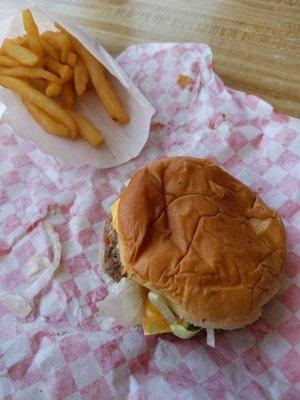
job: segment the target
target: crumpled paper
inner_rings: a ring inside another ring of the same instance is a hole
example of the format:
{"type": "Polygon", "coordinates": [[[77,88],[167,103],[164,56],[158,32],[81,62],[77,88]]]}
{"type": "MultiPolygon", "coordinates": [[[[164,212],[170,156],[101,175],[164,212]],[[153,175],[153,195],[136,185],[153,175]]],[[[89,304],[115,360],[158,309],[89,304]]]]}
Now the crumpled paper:
{"type": "Polygon", "coordinates": [[[95,91],[88,91],[82,96],[76,99],[77,110],[88,118],[104,135],[105,143],[98,148],[94,148],[85,141],[81,140],[73,141],[47,134],[36,122],[21,101],[19,97],[10,91],[0,87],[0,101],[6,105],[6,111],[1,119],[12,126],[16,132],[24,138],[35,142],[42,151],[56,157],[68,165],[92,165],[99,168],[107,168],[124,163],[137,156],[148,139],[151,118],[154,113],[154,109],[151,105],[102,46],[78,28],[65,22],[62,18],[44,7],[43,10],[31,6],[30,2],[19,0],[2,0],[0,4],[1,8],[0,21],[0,44],[5,39],[24,34],[22,18],[22,9],[30,7],[41,32],[48,30],[57,30],[54,25],[55,20],[81,42],[106,68],[110,73],[110,80],[120,96],[123,105],[130,117],[130,123],[123,125],[117,123],[110,118],[101,103],[95,91]]]}
{"type": "Polygon", "coordinates": [[[17,318],[0,305],[0,397],[26,400],[43,399],[136,399],[278,399],[282,400],[299,398],[299,317],[299,250],[300,235],[299,212],[299,143],[300,121],[277,112],[268,104],[254,96],[228,89],[214,73],[210,48],[200,44],[159,44],[133,45],[117,58],[119,64],[157,110],[152,122],[149,140],[139,156],[127,164],[103,171],[90,167],[67,167],[40,151],[33,143],[22,139],[6,124],[0,124],[0,290],[13,293],[26,282],[28,265],[37,253],[53,261],[53,249],[46,236],[40,234],[45,221],[53,226],[61,244],[61,262],[52,279],[30,302],[32,312],[24,319],[17,318]],[[107,286],[98,270],[103,251],[102,238],[105,216],[124,183],[136,169],[148,162],[163,156],[180,154],[210,158],[257,191],[264,200],[279,211],[286,227],[288,252],[285,273],[278,295],[265,306],[260,319],[244,329],[217,333],[215,349],[207,346],[205,336],[182,340],[168,334],[144,337],[140,327],[131,329],[119,325],[103,330],[97,304],[107,296],[107,286]]]}

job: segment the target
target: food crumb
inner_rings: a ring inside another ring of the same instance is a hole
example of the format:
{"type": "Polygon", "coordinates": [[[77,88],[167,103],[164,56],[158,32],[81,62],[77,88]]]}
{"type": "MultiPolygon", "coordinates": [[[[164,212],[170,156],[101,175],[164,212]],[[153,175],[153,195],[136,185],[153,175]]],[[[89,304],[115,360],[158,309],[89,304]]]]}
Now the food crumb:
{"type": "Polygon", "coordinates": [[[177,84],[183,89],[189,86],[191,87],[194,81],[191,77],[186,75],[180,74],[177,80],[177,84]]]}
{"type": "Polygon", "coordinates": [[[223,112],[222,114],[218,114],[214,115],[214,117],[210,120],[209,124],[209,128],[213,130],[216,130],[220,124],[221,125],[226,120],[226,116],[223,112]]]}
{"type": "Polygon", "coordinates": [[[166,126],[162,123],[160,122],[156,122],[152,124],[151,123],[151,128],[155,130],[156,129],[161,129],[165,127],[166,126]]]}

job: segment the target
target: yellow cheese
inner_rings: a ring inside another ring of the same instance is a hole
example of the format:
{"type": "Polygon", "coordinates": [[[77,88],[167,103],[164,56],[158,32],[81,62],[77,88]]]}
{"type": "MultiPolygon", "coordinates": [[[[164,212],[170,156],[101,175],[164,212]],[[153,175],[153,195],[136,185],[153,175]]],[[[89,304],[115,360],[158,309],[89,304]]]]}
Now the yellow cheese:
{"type": "Polygon", "coordinates": [[[143,297],[144,301],[144,311],[142,323],[143,329],[145,335],[150,335],[154,334],[171,332],[171,328],[160,313],[158,309],[149,301],[148,296],[148,292],[145,288],[143,297]]]}
{"type": "Polygon", "coordinates": [[[113,227],[116,231],[118,234],[118,220],[117,215],[118,211],[119,199],[119,197],[112,205],[110,209],[112,216],[112,225],[113,227]]]}
{"type": "MultiPolygon", "coordinates": [[[[158,309],[149,301],[148,296],[148,290],[144,288],[143,292],[144,306],[144,312],[142,324],[145,335],[150,335],[154,334],[171,332],[171,328],[160,313],[158,309]]],[[[110,209],[112,216],[112,225],[118,234],[118,219],[117,215],[118,211],[119,199],[117,199],[112,205],[110,209]]]]}

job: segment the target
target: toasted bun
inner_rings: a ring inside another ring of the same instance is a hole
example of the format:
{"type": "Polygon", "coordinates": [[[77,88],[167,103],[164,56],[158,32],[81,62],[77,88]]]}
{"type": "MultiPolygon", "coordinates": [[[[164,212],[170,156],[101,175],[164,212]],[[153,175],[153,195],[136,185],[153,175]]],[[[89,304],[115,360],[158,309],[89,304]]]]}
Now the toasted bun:
{"type": "Polygon", "coordinates": [[[263,305],[277,292],[282,274],[285,255],[285,231],[279,215],[263,203],[256,193],[208,160],[186,157],[173,157],[159,160],[147,165],[136,172],[119,198],[116,223],[117,227],[121,261],[123,265],[123,272],[131,276],[140,284],[166,297],[175,312],[181,317],[197,326],[216,329],[233,329],[245,326],[259,317],[263,305]]]}

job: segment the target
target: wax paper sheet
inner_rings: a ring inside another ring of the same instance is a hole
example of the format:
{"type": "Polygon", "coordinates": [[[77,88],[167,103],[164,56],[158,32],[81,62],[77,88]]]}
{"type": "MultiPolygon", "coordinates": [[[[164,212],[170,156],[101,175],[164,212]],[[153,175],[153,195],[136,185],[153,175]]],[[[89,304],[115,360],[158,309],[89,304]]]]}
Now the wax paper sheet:
{"type": "Polygon", "coordinates": [[[0,250],[1,254],[0,277],[1,292],[16,294],[27,284],[27,265],[37,253],[53,261],[53,246],[45,229],[45,221],[58,234],[61,247],[60,265],[47,285],[29,302],[33,311],[24,319],[19,319],[0,304],[0,397],[7,399],[102,399],[164,400],[191,399],[299,399],[300,357],[299,264],[300,248],[299,189],[300,121],[277,112],[268,104],[254,96],[228,89],[214,73],[210,48],[200,44],[147,44],[131,47],[119,56],[117,61],[157,110],[152,122],[149,140],[140,155],[129,163],[103,171],[90,167],[67,167],[40,151],[33,142],[21,139],[7,124],[0,125],[0,250]],[[286,226],[288,251],[285,274],[278,295],[264,307],[262,318],[244,329],[219,333],[216,337],[216,348],[207,347],[205,337],[196,337],[185,341],[170,335],[144,336],[140,327],[129,329],[118,325],[107,332],[100,329],[96,303],[107,295],[107,288],[98,271],[105,214],[123,184],[137,168],[159,157],[181,154],[210,158],[257,191],[268,204],[278,209],[286,226]]]}
{"type": "Polygon", "coordinates": [[[30,1],[14,0],[1,0],[0,5],[1,10],[0,17],[0,44],[6,38],[11,38],[25,33],[22,18],[22,9],[30,7],[41,33],[47,30],[57,30],[54,25],[55,20],[75,37],[103,64],[110,73],[108,78],[116,90],[121,99],[123,105],[130,117],[130,122],[126,124],[118,124],[110,118],[94,90],[89,90],[76,99],[76,110],[88,118],[102,132],[106,142],[99,147],[94,148],[85,141],[81,140],[73,141],[48,134],[38,125],[21,101],[19,97],[10,91],[0,87],[0,102],[6,105],[6,111],[2,117],[3,121],[11,125],[16,132],[26,139],[35,141],[39,148],[46,153],[56,157],[68,165],[83,165],[87,164],[102,168],[110,167],[124,163],[137,156],[146,142],[149,134],[150,124],[154,109],[151,105],[102,46],[75,26],[66,23],[62,18],[44,7],[43,10],[31,6],[30,1]]]}

